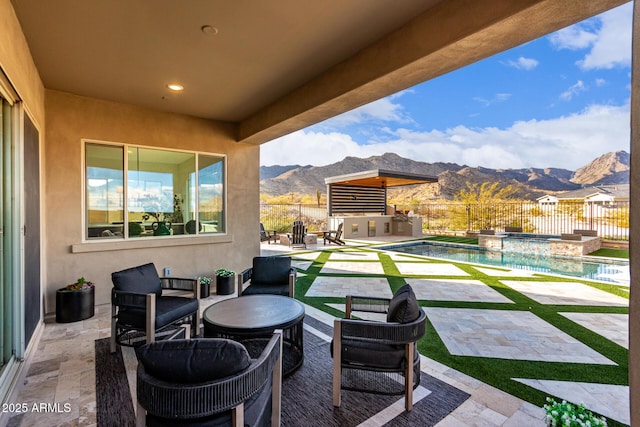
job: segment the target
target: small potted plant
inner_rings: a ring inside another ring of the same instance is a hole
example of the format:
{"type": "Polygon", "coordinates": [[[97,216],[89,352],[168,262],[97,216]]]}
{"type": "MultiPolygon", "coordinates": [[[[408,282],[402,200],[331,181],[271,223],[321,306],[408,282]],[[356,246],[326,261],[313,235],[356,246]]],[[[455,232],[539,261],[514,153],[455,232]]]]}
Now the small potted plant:
{"type": "Polygon", "coordinates": [[[94,284],[83,277],[79,277],[76,282],[68,285],[56,291],[56,322],[61,323],[68,323],[86,319],[94,316],[95,289],[94,284]]]}
{"type": "Polygon", "coordinates": [[[216,293],[219,295],[228,295],[233,293],[235,289],[234,283],[235,275],[234,271],[223,268],[220,268],[215,271],[216,279],[216,293]]]}
{"type": "Polygon", "coordinates": [[[603,427],[607,426],[606,418],[594,415],[591,411],[587,410],[583,404],[575,404],[564,401],[560,402],[556,402],[553,398],[547,397],[545,401],[549,402],[543,406],[546,414],[545,419],[547,426],[553,427],[558,426],[576,427],[580,426],[603,427]]]}
{"type": "Polygon", "coordinates": [[[199,281],[201,288],[200,296],[201,298],[205,298],[210,296],[210,287],[212,280],[210,277],[202,276],[204,277],[199,277],[199,281]]]}

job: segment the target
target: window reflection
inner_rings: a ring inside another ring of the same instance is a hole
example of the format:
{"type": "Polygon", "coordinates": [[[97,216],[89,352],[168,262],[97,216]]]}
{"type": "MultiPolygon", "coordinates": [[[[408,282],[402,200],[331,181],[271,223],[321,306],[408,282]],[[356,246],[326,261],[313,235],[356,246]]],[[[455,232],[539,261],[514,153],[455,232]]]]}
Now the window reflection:
{"type": "Polygon", "coordinates": [[[224,197],[224,158],[219,156],[137,147],[112,146],[93,143],[86,144],[87,237],[91,239],[100,238],[134,238],[160,236],[192,235],[225,232],[224,197]],[[126,186],[122,185],[126,171],[126,186]],[[124,229],[125,222],[129,226],[124,229]],[[124,171],[125,160],[127,167],[124,171]]]}

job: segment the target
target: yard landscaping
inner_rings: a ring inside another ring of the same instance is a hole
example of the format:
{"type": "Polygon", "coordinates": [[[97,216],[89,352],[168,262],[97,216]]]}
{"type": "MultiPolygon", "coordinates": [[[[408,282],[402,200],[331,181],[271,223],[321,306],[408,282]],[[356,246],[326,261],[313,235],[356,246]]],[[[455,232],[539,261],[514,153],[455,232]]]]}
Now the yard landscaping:
{"type": "MultiPolygon", "coordinates": [[[[586,404],[587,408],[606,417],[612,426],[628,424],[628,358],[628,343],[627,338],[629,286],[547,275],[526,271],[447,261],[380,250],[365,246],[356,248],[326,249],[292,254],[299,276],[296,286],[296,299],[337,317],[343,316],[344,294],[376,296],[389,296],[407,282],[411,284],[428,316],[427,335],[417,344],[421,354],[520,398],[542,407],[548,396],[586,404]]],[[[449,241],[471,244],[478,239],[439,237],[431,240],[454,239],[449,241]]],[[[604,249],[597,256],[613,256],[625,251],[604,249]]]]}

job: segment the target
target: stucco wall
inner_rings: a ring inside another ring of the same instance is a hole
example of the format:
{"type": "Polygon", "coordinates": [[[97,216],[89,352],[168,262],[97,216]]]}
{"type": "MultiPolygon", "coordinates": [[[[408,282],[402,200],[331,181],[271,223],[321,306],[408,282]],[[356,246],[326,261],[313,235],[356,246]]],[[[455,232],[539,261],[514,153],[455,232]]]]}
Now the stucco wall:
{"type": "Polygon", "coordinates": [[[215,268],[224,267],[239,270],[250,266],[252,257],[259,254],[258,226],[259,218],[259,146],[235,143],[233,137],[234,126],[229,124],[152,111],[136,107],[47,90],[45,100],[47,116],[46,142],[44,150],[45,173],[44,186],[44,216],[46,224],[46,254],[45,312],[55,311],[55,290],[83,275],[96,283],[96,304],[109,303],[111,287],[110,272],[153,261],[160,272],[166,265],[173,268],[173,276],[192,277],[200,275],[212,275],[215,268]],[[227,236],[220,238],[195,239],[191,238],[150,239],[148,246],[140,239],[132,244],[114,243],[83,243],[83,182],[82,139],[86,139],[227,154],[227,236]]]}
{"type": "Polygon", "coordinates": [[[9,0],[0,0],[0,66],[15,88],[37,127],[41,130],[44,125],[44,87],[34,63],[31,57],[29,49],[14,11],[9,0]]]}

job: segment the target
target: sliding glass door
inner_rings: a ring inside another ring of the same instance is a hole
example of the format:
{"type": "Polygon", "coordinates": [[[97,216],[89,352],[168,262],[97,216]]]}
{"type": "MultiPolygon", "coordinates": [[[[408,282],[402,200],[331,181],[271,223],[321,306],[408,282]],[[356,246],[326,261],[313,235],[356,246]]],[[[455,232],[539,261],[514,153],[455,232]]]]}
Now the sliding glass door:
{"type": "Polygon", "coordinates": [[[15,318],[13,308],[13,293],[14,289],[12,285],[10,268],[5,267],[11,265],[10,260],[7,264],[7,257],[11,257],[11,238],[7,234],[11,227],[6,227],[6,221],[10,216],[9,206],[7,198],[11,193],[6,177],[6,171],[7,163],[10,167],[11,134],[11,106],[6,100],[0,97],[0,213],[0,305],[2,312],[0,319],[0,352],[3,369],[13,356],[14,352],[14,341],[12,323],[15,318]]]}

